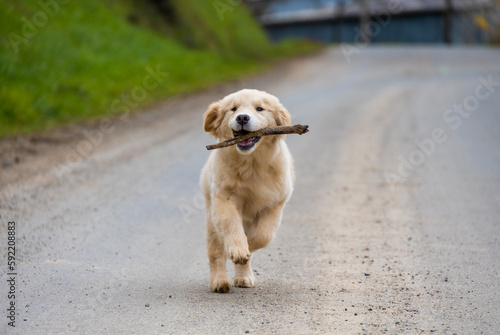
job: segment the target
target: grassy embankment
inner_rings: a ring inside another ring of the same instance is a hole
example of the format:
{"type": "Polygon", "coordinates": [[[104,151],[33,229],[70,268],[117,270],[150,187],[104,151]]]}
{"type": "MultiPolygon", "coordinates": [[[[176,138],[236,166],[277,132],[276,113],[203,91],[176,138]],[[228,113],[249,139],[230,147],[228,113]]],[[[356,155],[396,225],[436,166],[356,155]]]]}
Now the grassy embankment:
{"type": "Polygon", "coordinates": [[[138,0],[92,0],[84,1],[50,0],[3,0],[0,4],[0,138],[41,131],[62,125],[115,114],[131,106],[136,109],[163,98],[195,90],[262,70],[274,59],[314,50],[318,46],[303,42],[293,42],[271,45],[264,33],[243,5],[231,6],[229,1],[225,12],[217,11],[212,1],[187,0],[171,0],[169,10],[162,15],[150,1],[138,0]]]}

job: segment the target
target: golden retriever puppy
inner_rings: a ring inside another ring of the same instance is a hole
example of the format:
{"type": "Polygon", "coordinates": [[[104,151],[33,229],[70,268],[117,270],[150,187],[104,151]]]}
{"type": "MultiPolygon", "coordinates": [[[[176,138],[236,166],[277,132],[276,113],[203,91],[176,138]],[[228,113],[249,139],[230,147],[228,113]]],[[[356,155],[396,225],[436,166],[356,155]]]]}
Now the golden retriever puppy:
{"type": "MultiPolygon", "coordinates": [[[[284,207],[293,192],[294,173],[292,157],[284,140],[285,135],[250,138],[234,146],[218,149],[211,153],[201,175],[201,185],[205,199],[207,223],[207,243],[210,268],[210,287],[212,291],[222,293],[230,291],[231,285],[226,272],[226,259],[230,258],[235,263],[235,272],[234,285],[240,287],[254,287],[255,279],[250,264],[252,253],[267,246],[273,238],[281,220],[284,207]]],[[[204,130],[221,141],[233,138],[235,135],[268,127],[291,125],[291,116],[276,97],[265,92],[252,89],[243,89],[211,104],[204,115],[204,130]]]]}

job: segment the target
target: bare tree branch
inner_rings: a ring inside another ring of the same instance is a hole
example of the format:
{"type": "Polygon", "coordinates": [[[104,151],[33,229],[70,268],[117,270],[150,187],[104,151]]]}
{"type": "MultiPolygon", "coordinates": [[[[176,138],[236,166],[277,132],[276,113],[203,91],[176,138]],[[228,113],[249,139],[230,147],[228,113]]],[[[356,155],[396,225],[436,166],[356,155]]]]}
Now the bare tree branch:
{"type": "Polygon", "coordinates": [[[308,132],[308,125],[302,125],[298,124],[291,126],[285,126],[269,128],[264,128],[260,130],[253,132],[249,132],[244,135],[238,136],[232,139],[226,141],[211,145],[206,146],[207,150],[217,149],[235,145],[253,137],[258,137],[271,135],[292,134],[297,134],[301,135],[308,132]]]}

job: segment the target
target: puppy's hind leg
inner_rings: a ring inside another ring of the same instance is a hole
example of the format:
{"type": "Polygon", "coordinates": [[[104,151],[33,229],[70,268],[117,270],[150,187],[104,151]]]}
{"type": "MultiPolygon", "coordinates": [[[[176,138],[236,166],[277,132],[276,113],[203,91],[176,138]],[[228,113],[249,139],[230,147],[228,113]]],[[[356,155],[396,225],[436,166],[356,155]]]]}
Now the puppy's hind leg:
{"type": "Polygon", "coordinates": [[[280,224],[284,207],[284,203],[281,204],[260,213],[253,224],[248,226],[246,230],[247,237],[248,239],[249,249],[252,253],[257,250],[266,247],[273,239],[276,231],[280,224]]]}
{"type": "Polygon", "coordinates": [[[226,269],[226,257],[224,245],[217,235],[210,220],[207,224],[207,240],[208,254],[210,266],[210,287],[213,292],[221,293],[225,293],[229,292],[231,288],[231,284],[227,276],[226,269]]]}
{"type": "MultiPolygon", "coordinates": [[[[256,218],[255,222],[247,225],[246,231],[250,253],[252,253],[257,250],[266,247],[271,242],[274,237],[275,232],[279,225],[281,220],[284,203],[273,208],[263,212],[256,218]]],[[[250,265],[250,261],[244,265],[235,264],[235,274],[234,285],[240,287],[254,287],[255,283],[255,278],[250,265]]]]}
{"type": "Polygon", "coordinates": [[[235,264],[235,269],[234,286],[240,287],[244,287],[249,288],[254,286],[255,284],[255,278],[252,272],[251,266],[250,263],[250,258],[249,260],[245,265],[235,264]]]}

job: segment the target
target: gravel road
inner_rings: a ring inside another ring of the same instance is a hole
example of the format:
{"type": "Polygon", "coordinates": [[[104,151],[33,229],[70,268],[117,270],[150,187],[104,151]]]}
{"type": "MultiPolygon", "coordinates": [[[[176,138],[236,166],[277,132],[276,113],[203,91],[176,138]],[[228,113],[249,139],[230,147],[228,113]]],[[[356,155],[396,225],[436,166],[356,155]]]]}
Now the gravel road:
{"type": "Polygon", "coordinates": [[[12,276],[7,275],[7,222],[16,221],[15,328],[8,326],[9,288],[2,284],[0,333],[37,334],[77,333],[84,334],[321,334],[496,334],[500,328],[500,52],[499,48],[395,46],[367,48],[347,59],[340,48],[330,48],[318,54],[282,64],[263,74],[162,103],[136,115],[113,119],[105,127],[96,123],[72,127],[54,133],[1,142],[3,153],[0,174],[0,238],[3,284],[12,276]],[[205,146],[214,142],[202,129],[202,115],[209,103],[243,87],[263,89],[279,97],[292,114],[294,123],[308,124],[311,132],[303,136],[289,135],[287,139],[296,163],[297,181],[293,197],[288,204],[277,237],[269,247],[256,253],[252,261],[257,281],[255,289],[234,288],[229,294],[212,294],[208,286],[209,272],[204,240],[204,210],[198,183],[200,170],[208,156],[205,146]]]}

